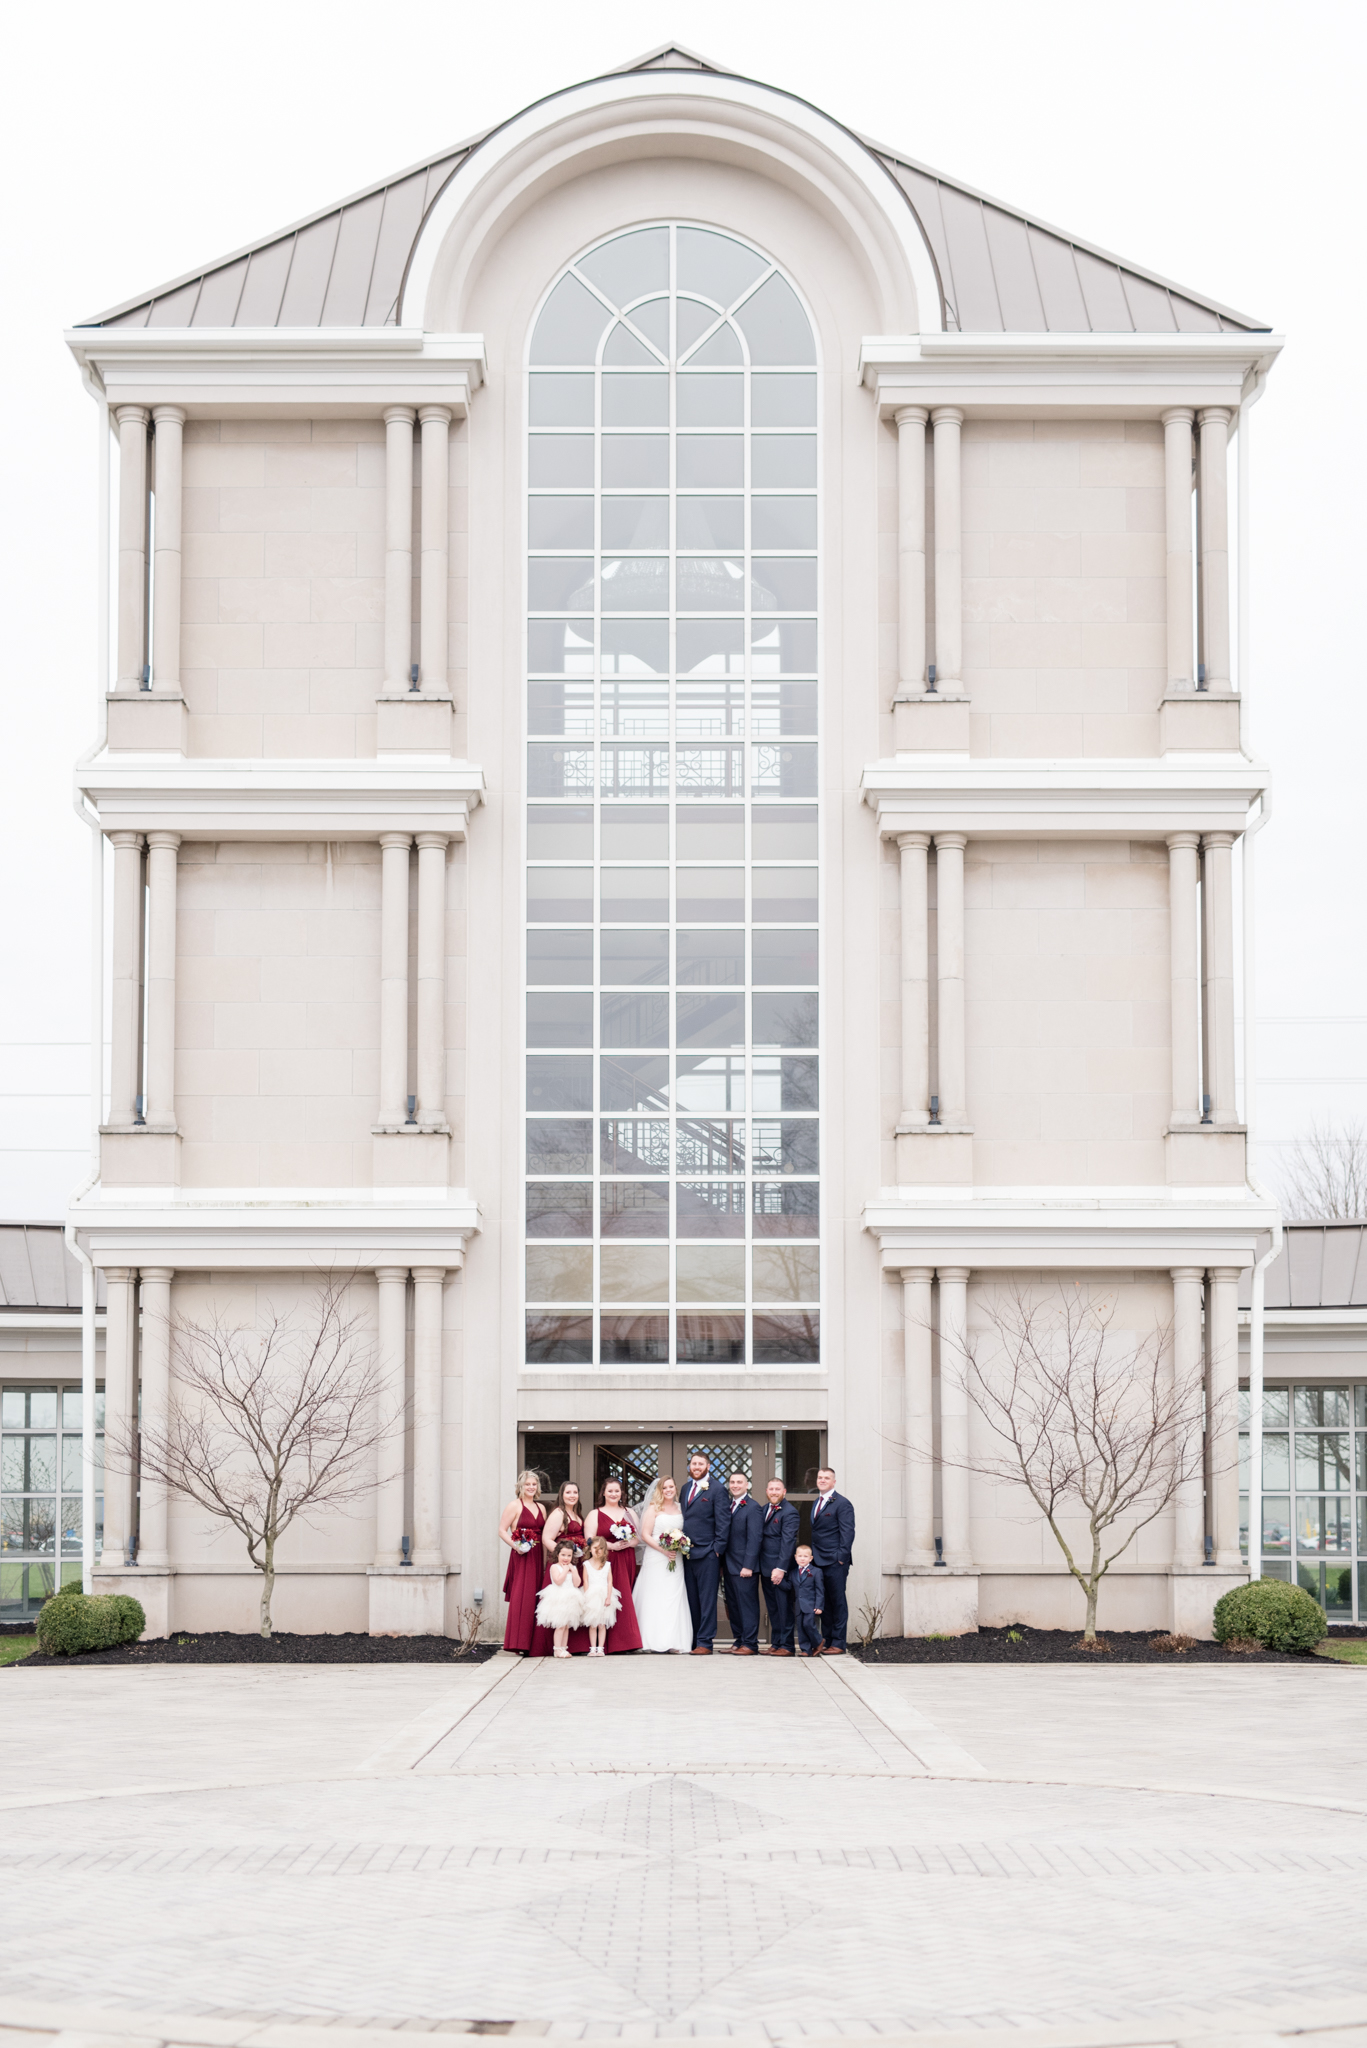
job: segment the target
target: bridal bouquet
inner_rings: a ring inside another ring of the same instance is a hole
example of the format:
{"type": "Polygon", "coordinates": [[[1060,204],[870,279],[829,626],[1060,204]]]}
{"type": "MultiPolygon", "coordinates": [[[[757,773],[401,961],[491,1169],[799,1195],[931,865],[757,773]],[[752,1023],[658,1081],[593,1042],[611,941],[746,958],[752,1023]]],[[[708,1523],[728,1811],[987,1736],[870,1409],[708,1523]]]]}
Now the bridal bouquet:
{"type": "Polygon", "coordinates": [[[538,1546],[539,1538],[519,1538],[514,1541],[513,1548],[518,1555],[527,1555],[538,1546]]]}
{"type": "Polygon", "coordinates": [[[609,1534],[612,1541],[622,1543],[629,1541],[635,1536],[634,1527],[627,1521],[609,1523],[609,1534]]]}
{"type": "Polygon", "coordinates": [[[672,1573],[675,1569],[678,1558],[687,1558],[691,1550],[691,1539],[681,1531],[665,1533],[659,1539],[661,1547],[667,1554],[667,1567],[672,1573]]]}

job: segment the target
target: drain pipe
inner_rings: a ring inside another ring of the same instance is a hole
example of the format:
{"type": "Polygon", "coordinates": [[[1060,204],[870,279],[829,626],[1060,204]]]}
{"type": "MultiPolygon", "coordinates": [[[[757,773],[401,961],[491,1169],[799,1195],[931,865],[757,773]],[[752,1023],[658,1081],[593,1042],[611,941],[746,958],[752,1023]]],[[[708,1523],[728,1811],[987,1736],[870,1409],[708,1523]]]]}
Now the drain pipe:
{"type": "MultiPolygon", "coordinates": [[[[82,1588],[88,1594],[92,1589],[95,1558],[96,1440],[96,1275],[93,1261],[78,1240],[70,1209],[98,1183],[100,1171],[100,1126],[103,1120],[103,974],[104,840],[99,818],[89,809],[78,786],[73,790],[73,807],[91,833],[90,922],[90,1063],[91,1165],[85,1178],[70,1198],[63,1239],[82,1270],[82,1588]]],[[[97,564],[97,739],[76,762],[77,773],[103,750],[107,737],[107,692],[110,661],[110,428],[108,399],[103,389],[83,367],[83,381],[97,404],[98,461],[97,564]]],[[[61,1590],[61,1560],[59,1539],[55,1590],[61,1590]]]]}

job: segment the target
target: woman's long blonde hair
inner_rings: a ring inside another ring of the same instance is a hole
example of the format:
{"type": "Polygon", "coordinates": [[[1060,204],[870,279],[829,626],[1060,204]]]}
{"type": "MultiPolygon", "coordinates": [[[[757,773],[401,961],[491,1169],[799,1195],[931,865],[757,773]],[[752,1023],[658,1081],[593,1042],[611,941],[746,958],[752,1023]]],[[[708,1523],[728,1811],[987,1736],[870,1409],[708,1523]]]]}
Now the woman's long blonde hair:
{"type": "Polygon", "coordinates": [[[541,1475],[535,1470],[528,1468],[519,1474],[516,1482],[515,1497],[520,1502],[523,1498],[523,1489],[528,1480],[534,1482],[536,1491],[534,1498],[539,1505],[541,1486],[541,1475]]]}

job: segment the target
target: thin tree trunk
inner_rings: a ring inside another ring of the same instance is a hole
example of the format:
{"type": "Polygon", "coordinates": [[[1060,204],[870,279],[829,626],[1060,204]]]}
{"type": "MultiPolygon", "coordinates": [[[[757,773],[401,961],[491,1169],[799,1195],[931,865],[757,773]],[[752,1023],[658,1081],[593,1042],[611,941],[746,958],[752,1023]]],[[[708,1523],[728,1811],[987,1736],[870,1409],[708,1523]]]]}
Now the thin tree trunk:
{"type": "Polygon", "coordinates": [[[271,1607],[274,1583],[274,1531],[267,1531],[265,1541],[262,1588],[260,1606],[260,1633],[263,1639],[270,1639],[272,1632],[271,1607]]]}

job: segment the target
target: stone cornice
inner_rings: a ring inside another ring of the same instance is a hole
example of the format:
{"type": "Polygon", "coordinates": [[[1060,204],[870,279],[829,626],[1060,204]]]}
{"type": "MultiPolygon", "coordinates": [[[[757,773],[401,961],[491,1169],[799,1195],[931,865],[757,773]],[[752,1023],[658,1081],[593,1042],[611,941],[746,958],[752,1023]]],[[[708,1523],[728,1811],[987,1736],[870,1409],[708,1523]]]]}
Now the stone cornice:
{"type": "Polygon", "coordinates": [[[426,1187],[233,1189],[107,1188],[101,1185],[71,1205],[67,1219],[82,1246],[100,1267],[167,1264],[180,1270],[289,1270],[329,1274],[393,1263],[462,1266],[466,1241],[480,1229],[480,1209],[467,1189],[426,1187]]]}
{"type": "Polygon", "coordinates": [[[903,404],[960,405],[979,415],[1045,410],[1157,417],[1162,409],[1176,404],[1237,406],[1252,381],[1271,367],[1284,344],[1280,336],[1259,333],[1149,334],[974,333],[930,332],[919,335],[864,337],[857,371],[861,382],[876,393],[881,411],[888,416],[903,404]]]}
{"type": "Polygon", "coordinates": [[[1251,807],[1270,787],[1269,770],[1241,754],[1176,754],[1150,758],[1093,759],[1074,757],[1034,760],[931,755],[891,757],[866,766],[860,782],[864,801],[875,810],[884,837],[903,831],[960,831],[972,838],[1059,838],[1072,836],[1159,839],[1176,830],[1242,832],[1251,807]]]}
{"type": "Polygon", "coordinates": [[[1186,1264],[1250,1265],[1269,1240],[1278,1219],[1277,1210],[1247,1187],[947,1188],[885,1189],[863,1207],[862,1226],[878,1239],[882,1269],[887,1273],[908,1265],[965,1265],[975,1270],[1078,1268],[1089,1270],[1165,1269],[1186,1264]]]}
{"type": "Polygon", "coordinates": [[[188,839],[221,840],[264,837],[317,840],[374,839],[383,831],[434,831],[464,838],[470,814],[482,800],[485,779],[479,766],[440,755],[412,755],[358,759],[199,759],[168,753],[105,752],[78,768],[75,785],[107,830],[172,830],[188,839]]]}
{"type": "Polygon", "coordinates": [[[105,393],[111,405],[175,403],[191,417],[294,409],[305,415],[378,416],[386,405],[442,403],[462,418],[485,373],[485,349],[481,334],[430,334],[414,328],[383,327],[346,329],[150,329],[70,329],[64,339],[79,365],[105,393]]]}

